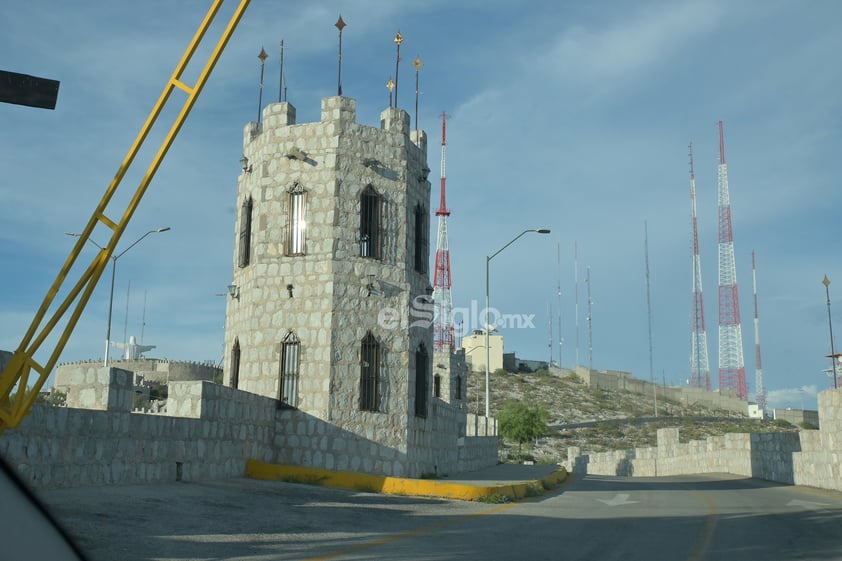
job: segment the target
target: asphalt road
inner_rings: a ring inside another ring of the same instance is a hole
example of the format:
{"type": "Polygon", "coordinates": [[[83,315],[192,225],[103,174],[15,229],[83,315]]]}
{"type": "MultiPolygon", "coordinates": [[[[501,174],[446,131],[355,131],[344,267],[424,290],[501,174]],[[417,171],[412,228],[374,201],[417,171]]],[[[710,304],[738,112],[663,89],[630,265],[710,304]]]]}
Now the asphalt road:
{"type": "Polygon", "coordinates": [[[155,561],[217,560],[352,560],[371,559],[440,561],[450,559],[648,561],[842,560],[842,494],[801,487],[785,486],[724,475],[716,477],[627,478],[590,476],[577,480],[546,496],[525,502],[500,505],[359,493],[287,483],[239,479],[218,482],[66,489],[44,492],[44,501],[93,560],[155,561]]]}

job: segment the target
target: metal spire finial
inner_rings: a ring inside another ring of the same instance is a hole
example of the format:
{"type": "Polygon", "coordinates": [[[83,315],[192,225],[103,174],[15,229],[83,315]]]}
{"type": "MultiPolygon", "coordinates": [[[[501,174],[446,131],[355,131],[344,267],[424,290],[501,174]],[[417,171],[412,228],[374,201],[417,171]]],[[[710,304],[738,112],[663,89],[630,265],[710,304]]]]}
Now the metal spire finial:
{"type": "Polygon", "coordinates": [[[423,66],[422,61],[418,55],[413,63],[416,73],[415,88],[415,130],[418,131],[418,113],[419,91],[419,74],[420,70],[423,66]]]}
{"type": "Polygon", "coordinates": [[[336,95],[342,96],[341,72],[342,52],[342,32],[344,28],[347,25],[342,18],[341,13],[335,25],[339,31],[339,38],[338,61],[338,94],[336,95]]]}
{"type": "Polygon", "coordinates": [[[280,102],[285,101],[285,90],[284,83],[285,79],[284,70],[284,41],[285,40],[281,39],[280,44],[280,69],[279,90],[279,94],[278,101],[280,102]]]}
{"type": "Polygon", "coordinates": [[[258,115],[258,125],[261,121],[262,99],[263,84],[264,74],[265,61],[269,57],[262,46],[258,57],[260,60],[261,66],[260,77],[259,92],[258,115]]]}
{"type": "Polygon", "coordinates": [[[398,29],[394,41],[397,45],[396,66],[395,78],[394,87],[394,107],[397,108],[398,103],[398,99],[399,63],[401,59],[400,56],[400,46],[403,41],[403,37],[398,29]]]}

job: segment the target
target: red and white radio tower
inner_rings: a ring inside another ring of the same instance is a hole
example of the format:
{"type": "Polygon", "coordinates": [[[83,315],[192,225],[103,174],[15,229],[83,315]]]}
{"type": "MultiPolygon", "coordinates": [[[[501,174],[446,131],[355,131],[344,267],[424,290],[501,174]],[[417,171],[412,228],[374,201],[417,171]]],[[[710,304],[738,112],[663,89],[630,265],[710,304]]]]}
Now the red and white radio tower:
{"type": "Polygon", "coordinates": [[[719,120],[720,162],[718,169],[718,225],[719,269],[718,302],[719,337],[719,389],[736,393],[739,399],[747,400],[747,395],[737,280],[736,274],[729,190],[724,145],[723,123],[719,120]]]}
{"type": "Polygon", "coordinates": [[[695,189],[695,180],[693,158],[693,146],[690,142],[689,149],[690,179],[690,193],[692,213],[693,257],[693,274],[691,324],[691,333],[690,386],[704,389],[710,391],[711,387],[703,298],[701,267],[695,189]]]}
{"type": "Polygon", "coordinates": [[[447,115],[442,113],[441,175],[440,194],[440,206],[436,213],[438,220],[437,243],[434,278],[434,301],[435,305],[434,324],[434,351],[442,351],[446,345],[452,352],[454,348],[454,330],[452,318],[451,270],[447,226],[447,219],[450,213],[446,205],[446,121],[447,115]]]}
{"type": "Polygon", "coordinates": [[[759,330],[759,321],[757,299],[756,267],[755,260],[755,254],[752,250],[752,264],[753,286],[754,308],[754,324],[755,346],[755,358],[756,368],[755,377],[756,401],[758,406],[765,416],[767,404],[766,395],[763,380],[761,356],[759,330]]]}

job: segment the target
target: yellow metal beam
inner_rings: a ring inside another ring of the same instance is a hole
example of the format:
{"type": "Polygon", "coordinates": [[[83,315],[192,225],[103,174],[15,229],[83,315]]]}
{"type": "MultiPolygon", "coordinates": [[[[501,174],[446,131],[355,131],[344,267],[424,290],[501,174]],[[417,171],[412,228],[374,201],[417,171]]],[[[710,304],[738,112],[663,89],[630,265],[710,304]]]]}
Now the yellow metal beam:
{"type": "Polygon", "coordinates": [[[182,126],[251,0],[241,0],[233,14],[194,85],[190,86],[181,82],[182,75],[225,0],[214,0],[205,17],[180,60],[110,184],[55,279],[11,360],[0,374],[0,435],[6,428],[17,427],[28,411],[56,363],[121,237],[172,143],[182,126]],[[157,151],[120,219],[116,222],[105,215],[106,209],[175,88],[187,93],[181,109],[157,151]],[[50,318],[45,322],[47,314],[95,227],[99,223],[105,225],[113,232],[108,244],[98,253],[50,318]],[[75,303],[72,311],[47,361],[41,366],[33,356],[75,303]],[[33,385],[28,392],[28,385],[32,369],[36,374],[33,385]]]}

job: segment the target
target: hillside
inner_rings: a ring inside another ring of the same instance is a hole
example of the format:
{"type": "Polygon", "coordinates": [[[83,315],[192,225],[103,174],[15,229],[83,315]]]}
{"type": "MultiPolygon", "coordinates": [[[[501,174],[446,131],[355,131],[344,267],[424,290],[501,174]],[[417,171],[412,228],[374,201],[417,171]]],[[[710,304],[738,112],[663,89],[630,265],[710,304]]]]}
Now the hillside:
{"type": "MultiPolygon", "coordinates": [[[[654,398],[623,391],[610,391],[588,388],[576,375],[558,376],[542,370],[532,373],[492,373],[490,381],[492,416],[501,411],[507,399],[541,405],[548,413],[550,433],[531,447],[524,447],[524,451],[539,461],[554,462],[566,459],[568,446],[579,446],[582,450],[596,452],[656,445],[656,432],[658,428],[679,427],[681,442],[734,432],[773,432],[797,430],[793,425],[752,419],[695,405],[691,407],[672,401],[658,400],[656,418],[654,398]]],[[[484,414],[485,373],[470,373],[468,383],[469,411],[484,414]]],[[[517,448],[517,443],[503,441],[503,457],[513,457],[517,448]]]]}

